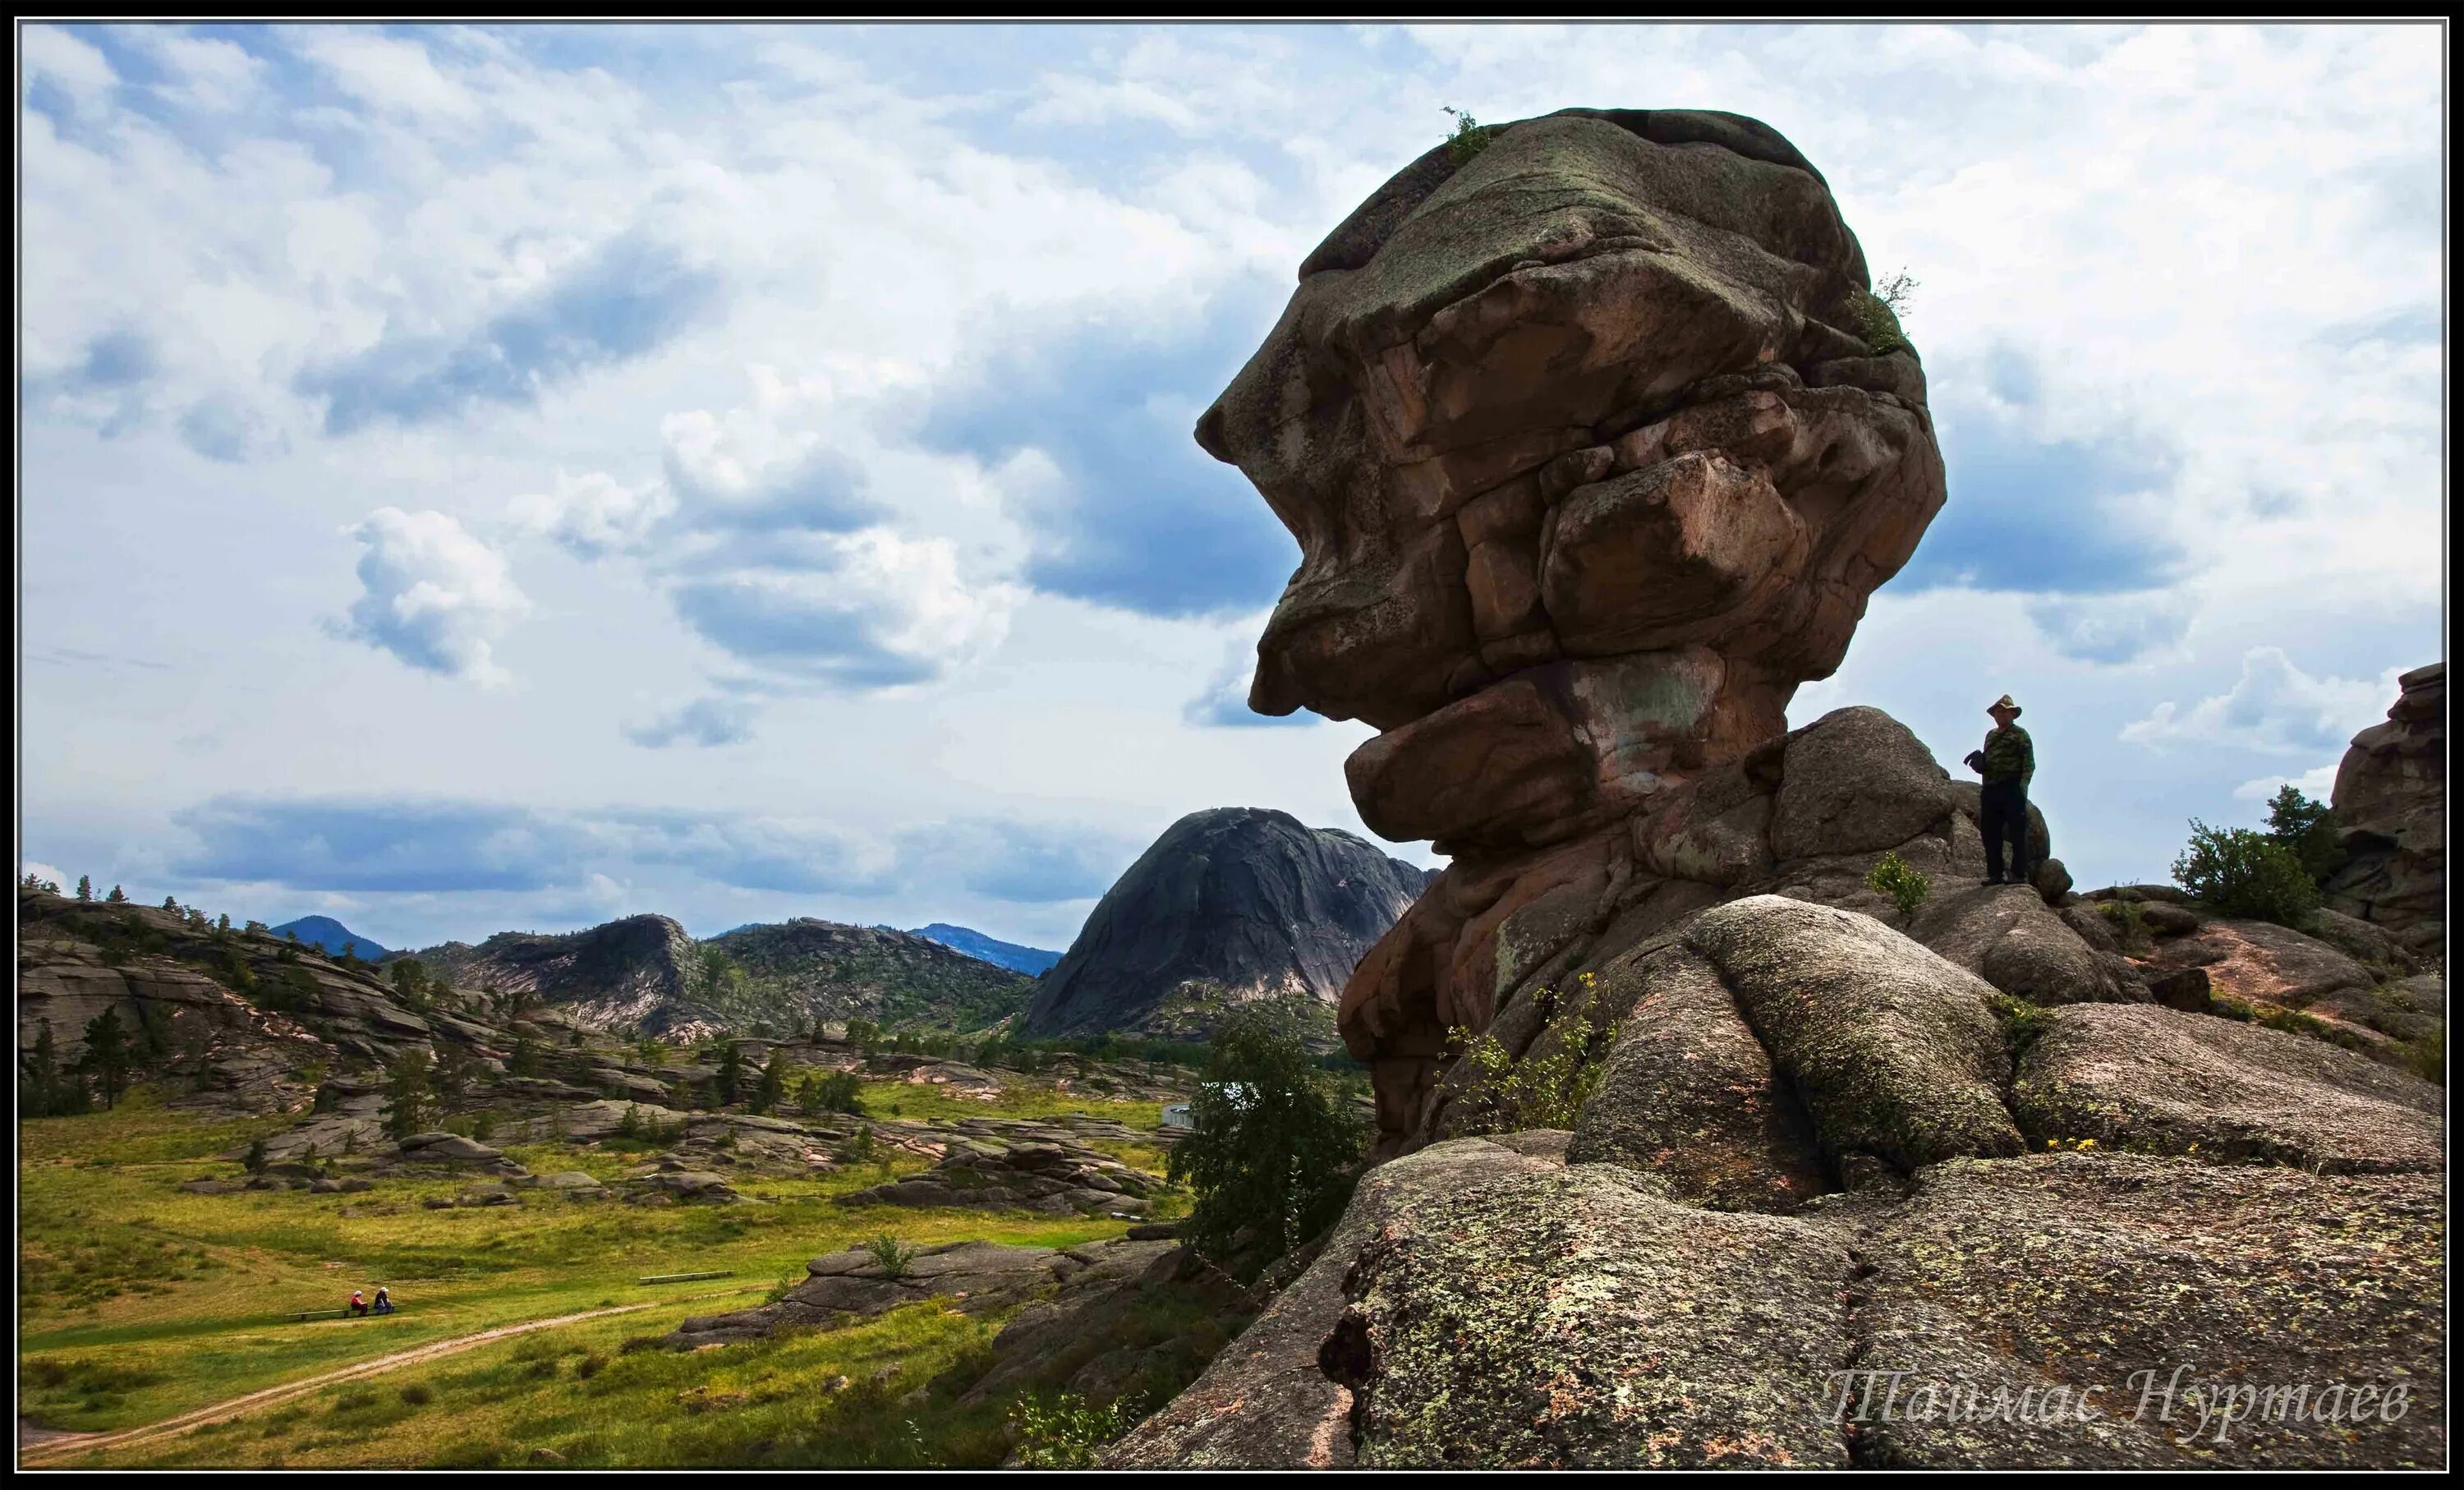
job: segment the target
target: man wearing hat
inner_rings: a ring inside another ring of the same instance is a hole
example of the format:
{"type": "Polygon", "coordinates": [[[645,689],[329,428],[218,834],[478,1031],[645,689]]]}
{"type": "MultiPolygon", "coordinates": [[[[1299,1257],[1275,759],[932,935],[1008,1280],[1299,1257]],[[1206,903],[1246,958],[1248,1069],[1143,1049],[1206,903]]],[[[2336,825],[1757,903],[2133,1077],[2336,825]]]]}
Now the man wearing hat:
{"type": "Polygon", "coordinates": [[[2034,773],[2033,744],[2027,733],[2015,724],[2021,708],[2006,693],[1987,710],[1995,726],[1986,737],[1983,749],[1967,756],[1965,763],[1983,777],[1980,825],[1985,846],[1988,886],[2029,883],[2031,872],[2027,791],[2034,773]],[[2011,841],[2012,876],[2005,882],[2003,844],[2006,833],[2011,841]]]}

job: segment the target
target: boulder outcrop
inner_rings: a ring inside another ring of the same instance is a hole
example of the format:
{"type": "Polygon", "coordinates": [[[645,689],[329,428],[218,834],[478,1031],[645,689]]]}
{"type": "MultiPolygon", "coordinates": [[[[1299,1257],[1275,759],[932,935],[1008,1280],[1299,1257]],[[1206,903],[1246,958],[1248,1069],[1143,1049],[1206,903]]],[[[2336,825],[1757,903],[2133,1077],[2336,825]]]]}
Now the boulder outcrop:
{"type": "Polygon", "coordinates": [[[841,1205],[951,1206],[992,1211],[1022,1210],[1045,1215],[1144,1216],[1150,1209],[1154,1181],[1141,1172],[1084,1147],[1055,1142],[1033,1142],[1008,1145],[983,1140],[953,1142],[943,1159],[931,1170],[840,1197],[841,1205]]]}
{"type": "Polygon", "coordinates": [[[2444,723],[2445,666],[2442,661],[2405,673],[2386,721],[2357,734],[2339,768],[2330,801],[2345,856],[2325,879],[2328,907],[2385,929],[2415,955],[2441,955],[2444,948],[2444,867],[2445,779],[2444,723]]]}

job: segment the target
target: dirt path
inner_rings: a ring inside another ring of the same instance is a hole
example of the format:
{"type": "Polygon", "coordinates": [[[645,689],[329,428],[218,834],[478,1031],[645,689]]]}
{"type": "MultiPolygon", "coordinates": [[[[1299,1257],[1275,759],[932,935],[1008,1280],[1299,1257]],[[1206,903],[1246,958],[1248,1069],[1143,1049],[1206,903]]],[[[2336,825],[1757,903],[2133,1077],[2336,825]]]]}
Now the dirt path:
{"type": "MultiPolygon", "coordinates": [[[[18,1442],[21,1467],[101,1449],[116,1448],[237,1416],[339,1383],[445,1356],[505,1338],[588,1320],[653,1308],[681,1301],[662,1300],[604,1308],[501,1326],[349,1365],[135,1428],[90,1434],[42,1429],[20,1420],[18,1442]]],[[[719,1297],[728,1290],[693,1298],[719,1297]]]]}

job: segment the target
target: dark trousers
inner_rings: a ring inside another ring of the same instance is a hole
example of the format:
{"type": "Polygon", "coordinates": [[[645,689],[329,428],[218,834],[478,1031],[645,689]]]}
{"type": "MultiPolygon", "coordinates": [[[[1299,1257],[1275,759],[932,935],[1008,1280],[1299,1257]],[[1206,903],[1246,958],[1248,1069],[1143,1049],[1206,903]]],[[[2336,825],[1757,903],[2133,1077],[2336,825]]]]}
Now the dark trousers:
{"type": "Polygon", "coordinates": [[[1983,784],[1980,825],[1984,844],[1988,879],[2004,879],[2004,841],[2007,834],[2011,846],[2012,881],[2026,882],[2031,874],[2028,804],[2023,781],[2015,779],[1983,784]]]}

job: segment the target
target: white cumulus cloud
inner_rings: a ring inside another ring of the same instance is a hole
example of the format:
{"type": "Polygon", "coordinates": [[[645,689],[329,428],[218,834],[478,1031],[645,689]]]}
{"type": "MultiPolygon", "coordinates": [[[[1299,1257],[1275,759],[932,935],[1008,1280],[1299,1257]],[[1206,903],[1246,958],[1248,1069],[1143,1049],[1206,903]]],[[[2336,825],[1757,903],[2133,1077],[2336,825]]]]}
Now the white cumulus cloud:
{"type": "Polygon", "coordinates": [[[408,666],[494,687],[510,679],[493,658],[493,645],[530,603],[515,583],[504,557],[467,531],[451,515],[437,512],[409,513],[387,506],[344,531],[365,546],[357,569],[364,593],[351,607],[342,634],[387,651],[408,666]]]}
{"type": "Polygon", "coordinates": [[[629,488],[603,471],[573,475],[559,469],[553,493],[517,495],[510,505],[515,523],[529,531],[543,534],[582,559],[595,559],[639,547],[655,524],[674,508],[673,498],[663,483],[653,480],[629,488]]]}
{"type": "Polygon", "coordinates": [[[2185,708],[2170,700],[2158,703],[2147,716],[2123,727],[2121,739],[2146,745],[2216,745],[2282,753],[2310,753],[2338,748],[2383,712],[2397,691],[2394,668],[2378,681],[2315,677],[2299,668],[2279,647],[2258,646],[2245,652],[2240,677],[2232,689],[2185,708]]]}

